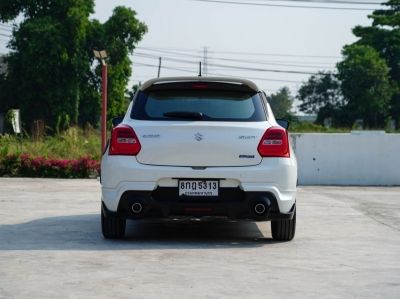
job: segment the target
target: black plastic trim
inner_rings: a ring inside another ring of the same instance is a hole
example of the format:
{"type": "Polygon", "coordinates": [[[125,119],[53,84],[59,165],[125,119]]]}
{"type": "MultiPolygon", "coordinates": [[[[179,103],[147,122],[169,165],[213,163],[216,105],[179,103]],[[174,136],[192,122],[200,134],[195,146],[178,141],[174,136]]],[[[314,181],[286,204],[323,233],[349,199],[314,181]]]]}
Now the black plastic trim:
{"type": "Polygon", "coordinates": [[[211,216],[226,217],[232,219],[242,219],[260,221],[270,220],[291,219],[293,218],[295,206],[294,205],[289,213],[281,213],[277,204],[277,200],[273,194],[269,192],[245,192],[238,188],[219,188],[219,197],[192,197],[178,196],[178,187],[159,187],[153,191],[127,191],[122,194],[116,214],[121,218],[130,219],[145,219],[149,218],[153,219],[166,218],[181,216],[204,217],[202,216],[213,217],[211,216]],[[261,215],[257,215],[254,211],[254,206],[259,203],[267,204],[267,208],[265,213],[261,215]],[[131,209],[131,205],[136,202],[141,203],[145,209],[139,214],[134,214],[131,209]]]}

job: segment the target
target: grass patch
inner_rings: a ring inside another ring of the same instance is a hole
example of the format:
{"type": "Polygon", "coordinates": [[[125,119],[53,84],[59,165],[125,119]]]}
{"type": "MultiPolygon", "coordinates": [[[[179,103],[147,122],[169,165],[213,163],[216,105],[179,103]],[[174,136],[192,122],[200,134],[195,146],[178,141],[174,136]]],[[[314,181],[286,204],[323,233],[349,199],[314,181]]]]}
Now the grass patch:
{"type": "Polygon", "coordinates": [[[27,136],[19,138],[13,135],[8,135],[0,136],[0,158],[3,158],[9,155],[19,155],[23,153],[28,154],[32,157],[39,157],[57,159],[79,159],[83,157],[88,157],[94,160],[100,160],[101,155],[100,152],[100,131],[91,128],[83,129],[76,127],[72,127],[55,136],[46,136],[40,141],[35,141],[27,136]]]}

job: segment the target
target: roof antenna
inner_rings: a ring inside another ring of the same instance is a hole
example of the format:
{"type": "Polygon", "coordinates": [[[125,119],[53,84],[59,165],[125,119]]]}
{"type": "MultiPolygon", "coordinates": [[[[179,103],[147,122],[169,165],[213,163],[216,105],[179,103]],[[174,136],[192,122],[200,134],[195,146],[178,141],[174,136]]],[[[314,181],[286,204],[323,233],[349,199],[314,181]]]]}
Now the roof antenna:
{"type": "Polygon", "coordinates": [[[199,75],[197,76],[201,77],[202,76],[201,69],[202,69],[201,66],[201,60],[199,63],[199,75]]]}

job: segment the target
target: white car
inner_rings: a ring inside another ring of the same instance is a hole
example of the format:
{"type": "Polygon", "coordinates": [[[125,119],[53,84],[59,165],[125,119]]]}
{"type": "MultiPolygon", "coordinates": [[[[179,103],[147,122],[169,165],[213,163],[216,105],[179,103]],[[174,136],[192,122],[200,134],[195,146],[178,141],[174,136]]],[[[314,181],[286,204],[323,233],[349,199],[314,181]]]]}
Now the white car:
{"type": "Polygon", "coordinates": [[[127,219],[192,217],[223,217],[239,220],[270,221],[273,239],[287,241],[295,236],[296,211],[297,162],[290,145],[287,131],[288,121],[281,120],[284,127],[280,126],[274,116],[265,96],[253,82],[241,79],[210,77],[172,77],[148,80],[135,95],[123,119],[113,122],[115,126],[101,163],[102,209],[101,215],[102,231],[105,238],[123,238],[127,219]]]}

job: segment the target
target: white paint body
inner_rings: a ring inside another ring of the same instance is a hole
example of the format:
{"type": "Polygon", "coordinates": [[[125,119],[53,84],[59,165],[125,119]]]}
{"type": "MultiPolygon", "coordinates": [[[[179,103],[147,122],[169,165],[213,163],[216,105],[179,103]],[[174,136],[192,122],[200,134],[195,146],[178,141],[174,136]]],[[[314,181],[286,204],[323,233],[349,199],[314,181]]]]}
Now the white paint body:
{"type": "Polygon", "coordinates": [[[130,126],[135,130],[142,147],[140,153],[136,156],[108,155],[108,149],[102,157],[101,170],[102,200],[110,211],[116,211],[122,194],[126,191],[152,191],[159,187],[178,187],[178,179],[188,178],[192,179],[203,178],[220,179],[220,187],[238,187],[246,192],[270,192],[275,195],[281,213],[288,213],[295,202],[296,196],[297,174],[297,162],[292,148],[288,158],[278,157],[261,157],[257,151],[257,147],[266,129],[272,126],[279,126],[271,113],[267,122],[226,122],[216,121],[212,122],[198,121],[144,121],[130,119],[131,103],[122,123],[130,126]],[[248,158],[239,158],[240,154],[255,156],[248,158]],[[203,138],[199,141],[195,138],[199,132],[203,138]]]}
{"type": "Polygon", "coordinates": [[[383,132],[373,132],[363,131],[341,134],[309,133],[297,133],[291,134],[291,142],[297,157],[299,166],[299,184],[311,185],[400,185],[400,161],[399,157],[400,143],[400,134],[386,134],[383,132]]]}

